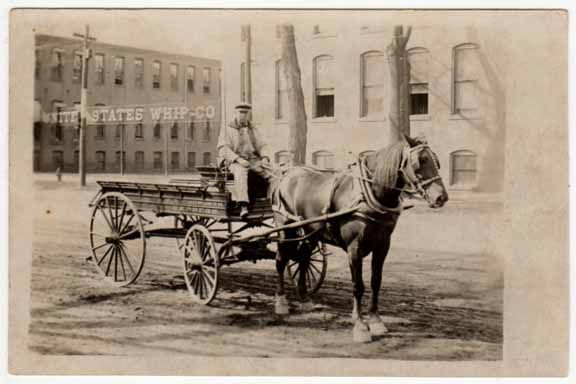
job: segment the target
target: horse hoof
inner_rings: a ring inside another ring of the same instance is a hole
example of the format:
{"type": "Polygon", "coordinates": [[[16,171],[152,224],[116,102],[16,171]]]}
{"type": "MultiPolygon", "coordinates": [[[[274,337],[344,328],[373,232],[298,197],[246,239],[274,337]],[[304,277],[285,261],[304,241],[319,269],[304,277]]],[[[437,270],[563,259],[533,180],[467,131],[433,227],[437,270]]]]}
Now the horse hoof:
{"type": "Polygon", "coordinates": [[[382,336],[384,335],[389,331],[381,320],[380,320],[378,321],[369,322],[369,329],[371,334],[375,336],[382,336]]]}
{"type": "Polygon", "coordinates": [[[306,301],[308,302],[304,302],[300,303],[300,310],[304,312],[310,312],[315,310],[315,305],[310,301],[306,301]]]}
{"type": "Polygon", "coordinates": [[[285,297],[283,296],[279,296],[281,297],[277,297],[275,305],[275,313],[278,315],[288,315],[289,313],[289,308],[288,303],[285,297]]]}
{"type": "Polygon", "coordinates": [[[357,322],[353,330],[353,338],[354,342],[361,343],[367,343],[372,341],[372,336],[369,329],[367,325],[361,322],[357,322]]]}

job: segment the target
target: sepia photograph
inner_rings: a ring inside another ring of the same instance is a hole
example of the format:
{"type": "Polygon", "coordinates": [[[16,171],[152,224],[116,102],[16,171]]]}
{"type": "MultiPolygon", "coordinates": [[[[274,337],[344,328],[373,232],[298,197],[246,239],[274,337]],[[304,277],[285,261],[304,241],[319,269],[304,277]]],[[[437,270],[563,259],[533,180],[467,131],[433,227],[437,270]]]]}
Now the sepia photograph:
{"type": "Polygon", "coordinates": [[[203,9],[13,9],[10,16],[10,367],[14,374],[97,374],[374,376],[379,375],[562,376],[568,372],[568,15],[564,10],[203,9]]]}

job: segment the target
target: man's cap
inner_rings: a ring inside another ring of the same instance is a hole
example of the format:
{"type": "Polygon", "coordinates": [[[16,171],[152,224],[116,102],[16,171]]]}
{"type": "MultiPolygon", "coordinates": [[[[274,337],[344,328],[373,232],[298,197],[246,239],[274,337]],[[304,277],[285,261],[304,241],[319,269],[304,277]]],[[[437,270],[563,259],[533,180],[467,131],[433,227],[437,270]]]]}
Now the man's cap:
{"type": "Polygon", "coordinates": [[[240,103],[235,106],[236,111],[237,110],[251,110],[252,107],[251,106],[249,103],[240,103]]]}

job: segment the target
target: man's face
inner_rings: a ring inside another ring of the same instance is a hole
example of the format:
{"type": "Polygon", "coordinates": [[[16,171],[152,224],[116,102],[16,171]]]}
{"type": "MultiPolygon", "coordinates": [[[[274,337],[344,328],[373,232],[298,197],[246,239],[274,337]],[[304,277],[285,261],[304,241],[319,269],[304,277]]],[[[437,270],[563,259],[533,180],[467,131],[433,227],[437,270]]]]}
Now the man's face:
{"type": "Polygon", "coordinates": [[[246,124],[248,120],[248,116],[249,112],[248,110],[238,109],[236,112],[237,121],[241,124],[246,124]]]}

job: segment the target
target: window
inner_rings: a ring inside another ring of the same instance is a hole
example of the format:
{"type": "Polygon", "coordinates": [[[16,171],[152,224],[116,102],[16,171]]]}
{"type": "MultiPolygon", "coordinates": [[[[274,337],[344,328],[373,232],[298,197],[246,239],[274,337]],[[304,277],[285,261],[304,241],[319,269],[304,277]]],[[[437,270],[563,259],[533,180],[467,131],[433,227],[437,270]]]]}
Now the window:
{"type": "MultiPolygon", "coordinates": [[[[105,136],[105,124],[101,121],[96,124],[96,133],[95,137],[98,139],[103,139],[105,136]]],[[[105,105],[104,104],[95,104],[96,107],[100,107],[105,105]]]]}
{"type": "Polygon", "coordinates": [[[135,127],[135,138],[138,139],[142,139],[143,137],[143,124],[141,123],[137,123],[135,127]]]}
{"type": "Polygon", "coordinates": [[[385,68],[385,57],[383,53],[379,51],[370,51],[361,55],[361,113],[361,117],[373,115],[383,112],[384,108],[384,90],[385,68]]]}
{"type": "Polygon", "coordinates": [[[153,131],[153,135],[155,139],[158,139],[162,137],[162,126],[158,121],[154,126],[153,131]]]}
{"type": "Polygon", "coordinates": [[[63,164],[63,151],[53,151],[52,154],[52,164],[54,169],[62,168],[63,164]]]}
{"type": "Polygon", "coordinates": [[[194,121],[190,121],[188,128],[188,139],[192,141],[193,141],[195,137],[195,123],[194,121]]]}
{"type": "Polygon", "coordinates": [[[61,115],[60,117],[60,113],[66,105],[60,101],[56,100],[52,102],[52,112],[57,113],[57,122],[51,125],[51,135],[53,140],[60,142],[63,140],[63,127],[60,121],[61,115]]]}
{"type": "Polygon", "coordinates": [[[53,49],[52,52],[51,75],[51,81],[62,81],[63,69],[63,59],[64,51],[57,49],[53,49]]]}
{"type": "Polygon", "coordinates": [[[178,133],[179,129],[178,124],[177,122],[174,122],[171,128],[171,139],[178,139],[178,133]]]}
{"type": "Polygon", "coordinates": [[[161,62],[159,61],[155,61],[153,62],[152,73],[152,87],[155,89],[159,89],[161,86],[161,62]]]}
{"type": "Polygon", "coordinates": [[[34,140],[35,142],[39,142],[41,140],[42,124],[41,122],[35,122],[33,125],[33,134],[34,140]]]}
{"type": "Polygon", "coordinates": [[[114,84],[117,85],[123,85],[124,83],[124,57],[115,57],[114,60],[114,84]]]}
{"type": "Polygon", "coordinates": [[[209,94],[211,90],[211,68],[207,67],[203,68],[203,93],[205,94],[209,94]]]}
{"type": "Polygon", "coordinates": [[[180,153],[178,152],[171,152],[171,160],[170,165],[172,170],[178,170],[180,167],[180,153]]]}
{"type": "Polygon", "coordinates": [[[188,66],[187,69],[186,76],[187,88],[188,92],[194,92],[195,84],[195,66],[188,66]]]}
{"type": "Polygon", "coordinates": [[[143,170],[144,168],[144,152],[142,151],[136,151],[135,154],[135,169],[138,170],[143,170]]]}
{"type": "Polygon", "coordinates": [[[281,119],[285,118],[285,113],[287,105],[287,98],[286,83],[282,68],[283,68],[281,60],[277,60],[275,64],[276,82],[276,119],[281,119]]]}
{"type": "Polygon", "coordinates": [[[205,142],[209,142],[210,140],[211,134],[210,130],[211,131],[210,121],[206,119],[206,123],[204,131],[203,140],[205,142]]]}
{"type": "Polygon", "coordinates": [[[454,48],[453,53],[453,82],[452,113],[457,114],[471,112],[477,110],[478,104],[478,76],[477,72],[478,64],[477,60],[478,46],[474,44],[463,44],[454,48]]]}
{"type": "Polygon", "coordinates": [[[115,134],[115,138],[119,139],[119,138],[123,137],[124,132],[123,132],[125,128],[124,124],[118,124],[117,126],[116,124],[115,134]]]}
{"type": "Polygon", "coordinates": [[[116,151],[115,156],[115,164],[117,168],[118,168],[122,167],[125,171],[126,167],[126,155],[125,151],[116,151]],[[122,164],[120,163],[121,159],[121,153],[122,155],[122,164]]]}
{"type": "Polygon", "coordinates": [[[410,82],[409,86],[410,100],[410,115],[423,115],[428,114],[429,85],[428,74],[428,51],[424,48],[413,48],[407,51],[408,60],[410,64],[410,82]]]}
{"type": "Polygon", "coordinates": [[[292,153],[289,151],[287,151],[283,150],[285,151],[280,151],[275,154],[275,163],[278,164],[291,164],[292,158],[292,153]]]}
{"type": "Polygon", "coordinates": [[[194,152],[188,152],[187,157],[187,168],[190,169],[194,169],[196,165],[196,153],[194,152]]]}
{"type": "Polygon", "coordinates": [[[245,64],[243,61],[240,66],[240,98],[241,102],[246,100],[246,86],[245,88],[246,78],[245,64]]]}
{"type": "Polygon", "coordinates": [[[82,53],[78,51],[75,51],[73,57],[73,67],[72,80],[74,83],[78,83],[81,81],[82,71],[82,66],[83,62],[82,53]]]}
{"type": "Polygon", "coordinates": [[[155,170],[162,169],[163,167],[163,155],[161,151],[157,151],[152,155],[154,156],[153,161],[153,167],[155,170]]]}
{"type": "Polygon", "coordinates": [[[96,170],[100,170],[101,171],[106,169],[106,153],[103,151],[97,151],[96,154],[96,170]]]}
{"type": "Polygon", "coordinates": [[[178,90],[178,85],[179,79],[178,81],[179,65],[174,63],[173,63],[171,64],[170,65],[170,82],[171,90],[176,91],[178,90]]]}
{"type": "Polygon", "coordinates": [[[327,151],[318,151],[313,154],[313,158],[312,160],[314,165],[320,168],[327,169],[333,169],[334,167],[334,157],[332,153],[327,151]]]}
{"type": "Polygon", "coordinates": [[[40,57],[40,50],[36,49],[35,52],[35,79],[41,79],[41,75],[42,65],[40,57]]]}
{"type": "Polygon", "coordinates": [[[472,186],[476,184],[476,179],[477,169],[476,160],[477,156],[474,152],[466,150],[462,150],[451,153],[451,185],[472,186]]]}
{"type": "Polygon", "coordinates": [[[314,59],[314,85],[315,89],[314,100],[314,117],[334,117],[334,76],[333,72],[334,62],[332,57],[327,55],[319,56],[314,59]]]}
{"type": "Polygon", "coordinates": [[[74,153],[74,170],[77,171],[79,170],[79,150],[75,150],[74,153]]]}
{"type": "Polygon", "coordinates": [[[95,84],[98,85],[103,85],[105,82],[105,65],[104,54],[96,54],[94,55],[95,77],[95,84]]]}
{"type": "Polygon", "coordinates": [[[210,165],[211,163],[211,153],[209,152],[204,152],[203,155],[203,165],[210,165]]]}
{"type": "Polygon", "coordinates": [[[143,59],[139,58],[135,58],[137,59],[134,59],[134,78],[135,84],[134,84],[136,88],[143,88],[144,86],[144,63],[143,59]]]}

